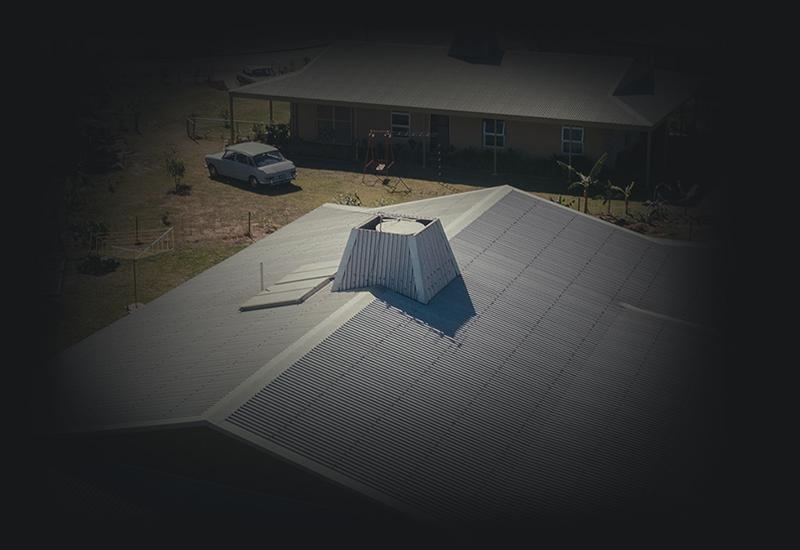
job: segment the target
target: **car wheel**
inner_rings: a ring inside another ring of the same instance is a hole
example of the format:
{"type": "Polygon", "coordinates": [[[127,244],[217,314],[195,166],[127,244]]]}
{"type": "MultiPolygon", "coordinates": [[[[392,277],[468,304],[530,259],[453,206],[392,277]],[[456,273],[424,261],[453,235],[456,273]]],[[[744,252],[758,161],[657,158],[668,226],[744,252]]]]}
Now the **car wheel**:
{"type": "Polygon", "coordinates": [[[216,179],[218,175],[216,167],[212,164],[209,164],[208,167],[209,174],[212,179],[216,179]]]}
{"type": "Polygon", "coordinates": [[[251,188],[256,189],[258,186],[258,181],[255,176],[250,176],[249,180],[248,180],[251,187],[251,188]]]}

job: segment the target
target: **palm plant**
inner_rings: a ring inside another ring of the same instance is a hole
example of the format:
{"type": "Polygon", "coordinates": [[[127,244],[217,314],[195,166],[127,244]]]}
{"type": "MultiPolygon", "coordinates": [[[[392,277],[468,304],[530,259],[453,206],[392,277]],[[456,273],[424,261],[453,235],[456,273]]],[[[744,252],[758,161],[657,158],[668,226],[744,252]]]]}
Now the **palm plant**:
{"type": "MultiPolygon", "coordinates": [[[[608,186],[609,191],[621,194],[624,198],[625,204],[625,215],[629,215],[629,202],[635,182],[633,181],[627,186],[624,189],[620,187],[613,185],[609,180],[609,188],[608,186]]],[[[610,198],[609,200],[609,214],[610,212],[610,198]]]]}
{"type": "Polygon", "coordinates": [[[557,161],[558,165],[566,169],[571,173],[575,175],[578,179],[569,185],[567,189],[582,188],[583,203],[583,212],[588,214],[588,192],[590,187],[598,182],[597,176],[601,170],[603,165],[607,159],[607,153],[603,153],[597,160],[588,174],[584,174],[573,167],[561,161],[557,161]]]}

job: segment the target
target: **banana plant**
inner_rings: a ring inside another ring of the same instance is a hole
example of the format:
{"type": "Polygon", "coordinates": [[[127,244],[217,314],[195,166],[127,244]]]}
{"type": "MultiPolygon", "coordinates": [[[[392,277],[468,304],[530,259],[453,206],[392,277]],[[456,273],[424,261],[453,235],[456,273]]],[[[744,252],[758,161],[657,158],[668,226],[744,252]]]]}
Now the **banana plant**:
{"type": "MultiPolygon", "coordinates": [[[[629,215],[629,202],[635,182],[633,181],[627,186],[624,189],[620,187],[613,185],[609,180],[609,190],[620,194],[624,197],[625,205],[625,215],[629,215]]],[[[610,212],[610,198],[609,200],[609,214],[610,212]]]]}
{"type": "Polygon", "coordinates": [[[601,170],[603,165],[607,159],[607,153],[603,153],[595,163],[589,173],[585,175],[573,167],[561,161],[557,161],[558,165],[566,169],[578,178],[568,186],[568,190],[575,188],[582,188],[583,204],[583,212],[588,214],[588,192],[590,187],[598,182],[597,176],[601,170]]]}

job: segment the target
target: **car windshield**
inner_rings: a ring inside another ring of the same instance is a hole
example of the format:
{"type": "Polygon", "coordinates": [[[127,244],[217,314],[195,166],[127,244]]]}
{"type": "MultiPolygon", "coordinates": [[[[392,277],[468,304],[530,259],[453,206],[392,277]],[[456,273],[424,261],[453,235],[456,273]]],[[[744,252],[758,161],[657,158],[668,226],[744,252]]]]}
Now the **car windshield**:
{"type": "Polygon", "coordinates": [[[261,167],[270,165],[284,160],[283,155],[278,151],[267,152],[258,154],[253,157],[253,161],[255,162],[256,166],[261,167]]]}

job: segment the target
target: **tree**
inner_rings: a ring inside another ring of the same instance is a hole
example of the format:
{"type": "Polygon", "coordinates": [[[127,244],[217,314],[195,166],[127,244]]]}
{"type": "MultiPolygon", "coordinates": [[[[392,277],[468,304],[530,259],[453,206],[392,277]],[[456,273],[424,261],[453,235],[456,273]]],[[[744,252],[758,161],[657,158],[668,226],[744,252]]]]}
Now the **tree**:
{"type": "MultiPolygon", "coordinates": [[[[614,185],[609,181],[609,189],[614,192],[621,194],[624,198],[625,204],[625,214],[628,215],[629,213],[629,202],[635,182],[633,181],[624,189],[614,185]]],[[[610,212],[610,198],[609,200],[609,214],[610,212]]]]}
{"type": "Polygon", "coordinates": [[[584,204],[583,209],[584,213],[588,213],[588,192],[590,187],[599,181],[597,177],[607,159],[607,153],[603,153],[598,159],[587,176],[573,167],[561,161],[557,161],[558,165],[568,170],[568,172],[574,174],[578,179],[569,185],[567,189],[582,188],[582,193],[584,204]]]}
{"type": "Polygon", "coordinates": [[[175,194],[188,194],[190,191],[190,186],[182,184],[181,181],[185,173],[185,165],[182,159],[177,154],[176,148],[172,147],[168,152],[165,159],[165,167],[168,174],[173,180],[175,185],[175,194]]]}

